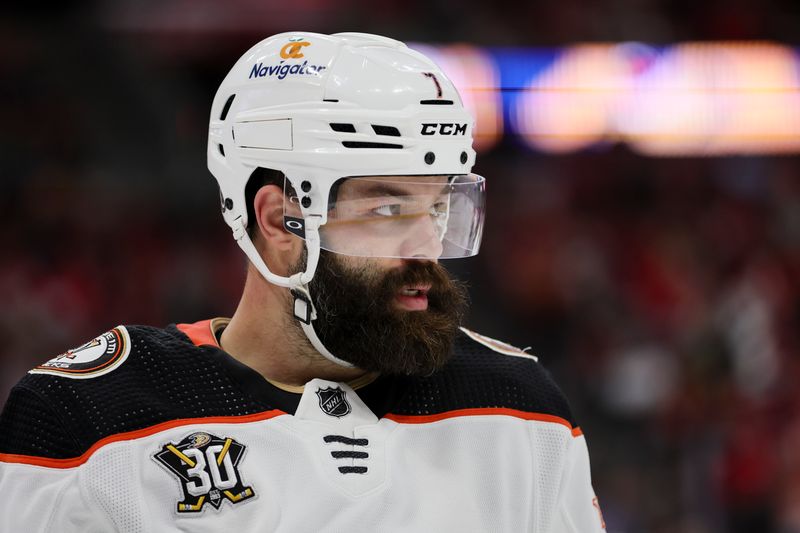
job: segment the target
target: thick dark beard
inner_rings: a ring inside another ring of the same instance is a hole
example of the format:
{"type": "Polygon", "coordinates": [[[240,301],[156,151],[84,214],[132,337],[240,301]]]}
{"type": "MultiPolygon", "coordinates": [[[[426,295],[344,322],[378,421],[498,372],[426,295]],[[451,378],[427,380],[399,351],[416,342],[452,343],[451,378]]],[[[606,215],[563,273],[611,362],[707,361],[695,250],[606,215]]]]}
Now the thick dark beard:
{"type": "Polygon", "coordinates": [[[430,375],[442,367],[452,357],[454,340],[467,307],[468,299],[466,287],[462,282],[452,279],[445,268],[429,261],[406,261],[403,267],[389,271],[382,271],[375,263],[369,262],[357,268],[346,265],[333,254],[322,251],[314,277],[309,287],[318,316],[313,325],[321,341],[332,354],[364,370],[397,375],[430,375]],[[401,289],[410,285],[430,283],[432,287],[428,293],[428,310],[408,311],[397,308],[395,299],[401,289]]]}

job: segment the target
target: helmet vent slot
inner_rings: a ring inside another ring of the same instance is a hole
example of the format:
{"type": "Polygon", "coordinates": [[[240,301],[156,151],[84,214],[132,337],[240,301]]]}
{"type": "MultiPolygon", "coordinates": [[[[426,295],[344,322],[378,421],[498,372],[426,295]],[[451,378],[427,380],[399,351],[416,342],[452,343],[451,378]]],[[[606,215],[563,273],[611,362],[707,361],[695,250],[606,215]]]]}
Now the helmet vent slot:
{"type": "Polygon", "coordinates": [[[377,135],[390,136],[394,136],[398,137],[402,135],[396,127],[390,126],[374,125],[373,123],[372,127],[374,131],[377,135]]]}
{"type": "Polygon", "coordinates": [[[425,105],[452,105],[455,103],[451,100],[435,99],[431,100],[422,100],[421,99],[420,104],[425,105]]]}
{"type": "Polygon", "coordinates": [[[229,111],[234,100],[236,95],[235,94],[231,94],[224,104],[220,117],[220,120],[223,121],[225,120],[229,111]]]}
{"type": "Polygon", "coordinates": [[[218,149],[220,153],[224,158],[225,156],[225,152],[224,148],[222,144],[218,144],[218,149]]]}
{"type": "Polygon", "coordinates": [[[348,133],[356,133],[356,130],[353,124],[345,123],[330,123],[331,128],[335,131],[339,132],[348,133]]]}
{"type": "Polygon", "coordinates": [[[389,143],[369,142],[365,142],[343,141],[342,144],[347,148],[376,148],[401,149],[404,147],[402,145],[389,143]]]}

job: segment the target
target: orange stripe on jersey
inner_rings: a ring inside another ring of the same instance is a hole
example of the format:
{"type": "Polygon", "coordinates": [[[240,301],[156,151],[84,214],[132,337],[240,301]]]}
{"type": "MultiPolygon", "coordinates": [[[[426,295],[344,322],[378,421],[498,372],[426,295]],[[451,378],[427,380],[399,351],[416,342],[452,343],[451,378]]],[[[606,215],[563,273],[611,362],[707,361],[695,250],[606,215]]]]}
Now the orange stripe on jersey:
{"type": "Polygon", "coordinates": [[[573,427],[566,419],[553,415],[538,413],[534,413],[506,408],[470,408],[450,411],[429,415],[403,415],[387,414],[383,417],[399,423],[408,424],[419,424],[435,422],[452,418],[468,416],[489,416],[500,415],[509,416],[521,419],[554,423],[562,425],[570,429],[573,436],[578,436],[583,434],[579,427],[573,427]]]}
{"type": "Polygon", "coordinates": [[[215,335],[211,328],[212,320],[208,319],[191,324],[177,324],[177,328],[189,337],[192,342],[197,346],[207,345],[218,346],[218,343],[215,335]]]}
{"type": "Polygon", "coordinates": [[[0,454],[0,462],[26,464],[54,468],[70,468],[79,466],[84,463],[96,452],[101,448],[112,443],[143,438],[171,429],[183,426],[198,424],[239,424],[262,421],[278,416],[288,414],[278,409],[264,412],[247,415],[178,419],[162,423],[142,429],[110,436],[102,439],[97,442],[81,455],[77,457],[68,459],[55,459],[33,456],[9,454],[0,454]]]}

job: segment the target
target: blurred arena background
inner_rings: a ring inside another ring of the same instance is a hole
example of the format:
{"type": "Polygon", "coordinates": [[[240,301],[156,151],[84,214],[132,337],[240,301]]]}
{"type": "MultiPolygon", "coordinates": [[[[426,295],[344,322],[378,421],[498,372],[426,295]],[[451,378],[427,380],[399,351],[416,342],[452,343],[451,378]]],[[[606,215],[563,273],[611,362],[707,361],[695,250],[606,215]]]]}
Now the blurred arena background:
{"type": "Polygon", "coordinates": [[[473,304],[468,327],[533,350],[565,389],[590,443],[594,482],[610,532],[800,532],[800,119],[800,5],[794,0],[551,2],[356,1],[306,0],[283,2],[190,0],[95,2],[34,3],[28,8],[5,8],[0,18],[0,170],[0,255],[0,401],[29,368],[119,323],[165,324],[232,314],[244,276],[244,260],[220,217],[216,188],[205,166],[206,124],[215,88],[241,53],[266,35],[296,29],[324,32],[365,31],[396,37],[432,54],[452,77],[478,118],[478,172],[488,178],[489,204],[484,245],[479,257],[449,265],[457,275],[470,281],[473,304]]]}

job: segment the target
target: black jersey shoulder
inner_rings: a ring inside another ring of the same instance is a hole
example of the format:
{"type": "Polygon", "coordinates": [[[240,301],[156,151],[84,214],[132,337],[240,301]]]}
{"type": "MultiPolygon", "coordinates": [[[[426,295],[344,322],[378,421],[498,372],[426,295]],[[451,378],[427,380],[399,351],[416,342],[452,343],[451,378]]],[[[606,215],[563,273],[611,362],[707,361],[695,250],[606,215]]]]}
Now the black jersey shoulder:
{"type": "Polygon", "coordinates": [[[474,339],[472,332],[461,332],[456,339],[453,359],[440,371],[429,377],[412,380],[404,397],[392,410],[392,414],[417,416],[434,415],[462,409],[499,408],[511,409],[528,413],[556,416],[576,426],[568,401],[549,373],[536,359],[519,350],[517,355],[500,352],[474,339]]]}
{"type": "Polygon", "coordinates": [[[112,371],[88,378],[78,378],[50,373],[29,373],[13,389],[0,418],[0,453],[30,455],[51,458],[69,458],[79,456],[103,438],[178,419],[217,416],[242,416],[275,408],[243,392],[238,382],[232,378],[219,349],[212,346],[197,346],[173,325],[163,329],[145,326],[125,326],[131,345],[125,361],[112,371]]]}

